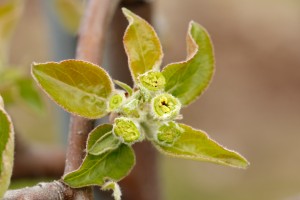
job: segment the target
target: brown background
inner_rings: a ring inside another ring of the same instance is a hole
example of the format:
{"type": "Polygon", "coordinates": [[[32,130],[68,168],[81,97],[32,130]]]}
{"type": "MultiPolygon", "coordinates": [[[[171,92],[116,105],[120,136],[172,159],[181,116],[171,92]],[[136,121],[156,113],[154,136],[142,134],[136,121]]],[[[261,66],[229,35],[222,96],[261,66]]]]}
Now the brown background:
{"type": "MultiPolygon", "coordinates": [[[[165,54],[164,63],[179,61],[185,58],[185,36],[189,20],[193,20],[205,26],[210,34],[214,43],[217,65],[213,83],[200,99],[189,107],[183,110],[184,122],[209,133],[211,137],[227,147],[236,150],[245,156],[252,163],[248,170],[239,170],[205,163],[161,157],[161,176],[163,191],[166,200],[197,200],[201,199],[214,200],[272,200],[281,199],[285,200],[300,199],[300,46],[300,0],[211,0],[156,0],[154,7],[154,21],[163,44],[165,54]]],[[[31,61],[42,62],[51,60],[49,27],[46,22],[40,3],[36,0],[29,0],[23,17],[14,38],[11,56],[12,63],[28,73],[31,61]]],[[[58,126],[61,122],[56,111],[52,109],[53,104],[49,103],[47,113],[42,116],[37,115],[21,105],[10,109],[18,130],[37,144],[48,145],[57,145],[59,138],[58,134],[52,134],[59,132],[58,126]]]]}

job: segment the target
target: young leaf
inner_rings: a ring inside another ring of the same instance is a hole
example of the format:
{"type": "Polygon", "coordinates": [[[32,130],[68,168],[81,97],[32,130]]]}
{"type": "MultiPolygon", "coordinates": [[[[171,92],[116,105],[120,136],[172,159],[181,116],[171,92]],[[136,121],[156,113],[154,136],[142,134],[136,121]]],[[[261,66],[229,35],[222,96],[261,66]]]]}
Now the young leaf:
{"type": "Polygon", "coordinates": [[[77,60],[66,60],[58,63],[54,62],[42,63],[33,63],[32,68],[32,75],[46,93],[58,104],[69,112],[88,118],[99,118],[107,114],[107,106],[106,101],[112,92],[113,88],[112,82],[108,74],[103,69],[98,66],[88,62],[77,60]]]}
{"type": "Polygon", "coordinates": [[[158,143],[155,143],[156,148],[161,152],[165,154],[170,156],[189,159],[203,161],[211,162],[223,165],[240,168],[246,168],[249,164],[247,160],[239,154],[233,151],[227,149],[223,147],[211,139],[209,137],[205,132],[198,130],[192,128],[188,126],[183,124],[178,124],[183,130],[181,135],[176,142],[172,146],[168,146],[162,145],[158,143]]]}
{"type": "Polygon", "coordinates": [[[121,9],[129,22],[129,25],[126,30],[123,40],[125,49],[128,59],[128,61],[132,76],[136,83],[139,75],[144,73],[150,70],[159,70],[163,55],[163,54],[160,42],[153,28],[146,21],[125,8],[121,9]]]}
{"type": "Polygon", "coordinates": [[[166,79],[165,91],[169,92],[174,96],[180,99],[180,100],[183,105],[187,105],[189,104],[202,94],[202,93],[208,86],[212,78],[214,71],[214,67],[215,63],[214,59],[213,48],[210,38],[206,30],[201,26],[194,22],[190,22],[189,29],[187,37],[187,43],[188,53],[187,60],[182,62],[174,63],[168,65],[164,68],[162,72],[166,79]]]}
{"type": "Polygon", "coordinates": [[[39,112],[43,110],[44,106],[40,96],[34,84],[33,83],[32,79],[25,78],[21,78],[21,79],[17,81],[18,91],[19,89],[20,96],[28,105],[37,111],[39,111],[39,112]]]}
{"type": "MultiPolygon", "coordinates": [[[[13,167],[14,149],[14,133],[12,124],[10,119],[6,112],[4,110],[2,106],[0,104],[0,199],[2,198],[9,185],[13,167]]],[[[1,100],[3,99],[0,96],[1,100]]]]}
{"type": "Polygon", "coordinates": [[[118,148],[112,151],[107,152],[98,156],[88,154],[85,158],[82,164],[79,169],[68,174],[63,177],[64,182],[70,186],[70,187],[77,188],[94,185],[102,186],[106,180],[118,181],[128,175],[135,163],[135,158],[133,149],[125,144],[121,144],[118,148]]]}
{"type": "Polygon", "coordinates": [[[99,155],[104,153],[108,151],[116,149],[120,144],[120,140],[118,139],[112,134],[112,130],[113,126],[110,124],[104,124],[95,128],[89,135],[88,141],[87,144],[87,152],[90,154],[95,155],[99,155]]]}
{"type": "Polygon", "coordinates": [[[133,92],[133,89],[128,85],[127,84],[117,80],[113,80],[115,84],[122,88],[123,89],[127,92],[129,96],[131,96],[133,92]]]}

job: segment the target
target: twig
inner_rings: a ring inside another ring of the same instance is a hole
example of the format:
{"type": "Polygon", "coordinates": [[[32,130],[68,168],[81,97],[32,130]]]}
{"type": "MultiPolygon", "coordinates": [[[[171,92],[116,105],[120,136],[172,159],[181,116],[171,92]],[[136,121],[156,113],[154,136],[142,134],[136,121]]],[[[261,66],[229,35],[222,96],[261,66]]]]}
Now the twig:
{"type": "MultiPolygon", "coordinates": [[[[76,58],[79,59],[89,61],[98,64],[102,59],[104,42],[105,34],[108,29],[108,25],[119,2],[118,0],[90,0],[82,24],[79,36],[78,46],[77,47],[76,58]]],[[[66,157],[65,173],[67,173],[77,169],[81,164],[85,154],[84,149],[85,151],[86,142],[89,132],[93,129],[95,120],[90,120],[77,116],[72,115],[70,122],[69,142],[66,157]]],[[[92,187],[88,188],[83,188],[76,191],[81,197],[83,199],[91,199],[92,195],[92,187]]],[[[75,200],[77,195],[75,194],[75,200]]]]}
{"type": "Polygon", "coordinates": [[[62,183],[63,182],[56,181],[49,183],[40,183],[37,185],[33,187],[7,191],[5,194],[4,200],[24,200],[28,199],[33,200],[42,200],[40,199],[47,200],[62,200],[73,199],[73,190],[62,183]]]}

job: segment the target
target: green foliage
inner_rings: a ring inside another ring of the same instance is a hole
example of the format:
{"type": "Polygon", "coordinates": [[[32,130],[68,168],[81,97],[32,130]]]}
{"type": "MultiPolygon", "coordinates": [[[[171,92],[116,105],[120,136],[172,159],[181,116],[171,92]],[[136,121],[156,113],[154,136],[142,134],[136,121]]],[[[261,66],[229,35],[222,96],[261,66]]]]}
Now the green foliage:
{"type": "Polygon", "coordinates": [[[87,152],[90,154],[95,155],[99,155],[104,153],[108,151],[116,149],[120,144],[120,140],[113,135],[112,132],[113,126],[110,124],[104,124],[95,128],[89,135],[89,137],[87,145],[87,152]]]}
{"type": "Polygon", "coordinates": [[[64,176],[63,179],[67,184],[74,188],[83,187],[93,185],[104,185],[108,181],[118,181],[125,177],[131,170],[135,163],[135,158],[133,149],[125,144],[121,144],[117,149],[107,152],[97,156],[88,153],[79,169],[64,176]]]}
{"type": "Polygon", "coordinates": [[[165,67],[162,72],[166,79],[166,83],[165,90],[173,95],[179,99],[183,105],[188,105],[198,97],[208,86],[211,80],[212,76],[214,72],[214,60],[213,49],[211,41],[207,32],[204,28],[195,22],[190,22],[189,29],[187,37],[187,45],[188,53],[187,60],[182,62],[170,64],[165,67]]]}
{"type": "Polygon", "coordinates": [[[101,68],[91,63],[83,61],[73,60],[68,60],[58,63],[54,62],[42,63],[33,63],[32,68],[32,73],[35,79],[50,97],[58,104],[69,112],[88,118],[99,118],[105,116],[107,113],[107,101],[113,90],[112,81],[106,72],[101,68]]]}
{"type": "Polygon", "coordinates": [[[39,113],[44,109],[44,105],[40,95],[32,79],[30,79],[15,69],[10,69],[8,68],[0,72],[0,93],[4,99],[5,105],[9,106],[17,102],[19,99],[26,103],[27,105],[39,113]]]}
{"type": "Polygon", "coordinates": [[[92,185],[98,185],[105,189],[114,189],[115,199],[120,199],[120,191],[116,182],[125,177],[130,171],[135,163],[135,158],[131,145],[146,139],[150,140],[159,151],[167,155],[195,160],[204,161],[240,168],[246,168],[249,164],[246,159],[234,151],[228,150],[209,138],[207,134],[183,124],[178,124],[175,120],[183,118],[180,114],[181,107],[189,104],[193,101],[209,86],[214,70],[214,59],[212,45],[209,37],[204,28],[194,22],[190,23],[187,40],[188,52],[188,57],[186,61],[167,65],[161,73],[159,69],[163,53],[160,43],[152,27],[145,21],[128,10],[123,8],[123,12],[129,21],[129,25],[124,36],[124,44],[129,62],[129,67],[135,83],[134,89],[119,81],[113,81],[127,92],[114,90],[111,79],[103,69],[93,64],[77,60],[69,60],[58,63],[51,62],[47,63],[33,64],[32,73],[35,79],[45,92],[56,102],[68,111],[84,117],[93,119],[102,117],[110,112],[117,116],[114,120],[113,125],[105,124],[97,127],[91,132],[87,142],[87,154],[81,166],[76,170],[64,176],[63,180],[72,187],[82,187],[92,185]]]}
{"type": "MultiPolygon", "coordinates": [[[[155,145],[159,151],[165,154],[170,156],[183,158],[188,159],[203,161],[211,162],[224,165],[241,168],[245,168],[249,165],[246,159],[234,151],[228,150],[217,143],[211,139],[209,137],[205,132],[198,130],[192,128],[188,126],[183,124],[179,124],[183,131],[177,141],[175,141],[173,145],[169,146],[163,144],[155,143],[155,145]]],[[[171,132],[175,134],[175,131],[171,132]]]]}
{"type": "Polygon", "coordinates": [[[153,28],[144,20],[127,9],[123,8],[123,12],[129,22],[129,26],[127,28],[123,39],[124,45],[128,58],[129,67],[131,71],[132,76],[134,80],[137,80],[138,76],[150,70],[159,70],[163,55],[161,45],[159,40],[153,28]]]}
{"type": "Polygon", "coordinates": [[[10,178],[12,174],[13,163],[14,153],[14,133],[12,124],[10,118],[3,108],[3,102],[1,96],[0,97],[0,102],[1,100],[0,109],[0,199],[2,198],[10,183],[10,178]]]}

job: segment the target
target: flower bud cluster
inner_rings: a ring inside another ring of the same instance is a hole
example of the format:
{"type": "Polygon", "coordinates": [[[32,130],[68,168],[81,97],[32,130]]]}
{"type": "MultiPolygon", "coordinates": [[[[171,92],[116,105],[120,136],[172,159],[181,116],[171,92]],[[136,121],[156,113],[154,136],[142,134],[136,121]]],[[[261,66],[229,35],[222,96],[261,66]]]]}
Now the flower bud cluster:
{"type": "Polygon", "coordinates": [[[115,119],[113,127],[113,134],[120,139],[123,143],[132,144],[143,139],[145,133],[149,139],[154,139],[162,145],[173,145],[174,143],[181,133],[181,128],[173,120],[177,119],[179,115],[181,107],[180,101],[172,95],[164,91],[166,81],[162,73],[158,71],[149,71],[138,77],[138,86],[133,94],[127,98],[126,98],[124,93],[117,93],[111,96],[109,103],[109,109],[118,113],[120,117],[115,119]],[[145,128],[147,126],[147,131],[145,128]]]}

